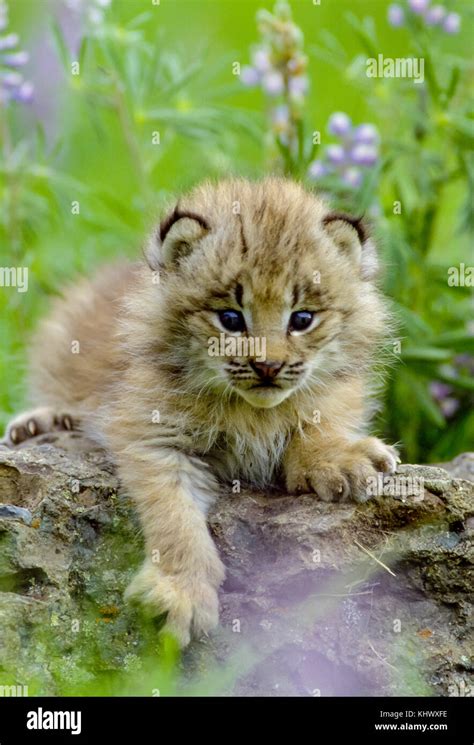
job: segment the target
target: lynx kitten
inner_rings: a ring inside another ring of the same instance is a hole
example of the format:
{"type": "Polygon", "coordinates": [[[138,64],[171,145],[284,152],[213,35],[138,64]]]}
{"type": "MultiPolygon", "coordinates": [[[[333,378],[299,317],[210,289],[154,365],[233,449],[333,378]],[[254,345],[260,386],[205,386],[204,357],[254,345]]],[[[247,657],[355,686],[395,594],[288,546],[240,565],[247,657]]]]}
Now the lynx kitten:
{"type": "Polygon", "coordinates": [[[17,417],[7,428],[6,440],[11,446],[49,429],[80,428],[106,446],[115,457],[123,486],[135,501],[142,522],[146,548],[145,562],[127,590],[127,596],[141,599],[158,613],[167,612],[167,625],[183,645],[218,624],[218,590],[225,572],[206,524],[206,512],[224,483],[236,479],[259,486],[282,482],[290,492],[310,492],[323,501],[365,500],[367,478],[396,469],[397,451],[366,433],[371,362],[387,327],[388,314],[374,281],[377,268],[375,249],[359,221],[331,211],[325,203],[293,182],[272,177],[257,184],[240,179],[201,185],[183,198],[163,221],[146,246],[146,261],[104,268],[93,281],[82,281],[69,288],[37,333],[32,360],[32,399],[42,407],[17,417]]]}

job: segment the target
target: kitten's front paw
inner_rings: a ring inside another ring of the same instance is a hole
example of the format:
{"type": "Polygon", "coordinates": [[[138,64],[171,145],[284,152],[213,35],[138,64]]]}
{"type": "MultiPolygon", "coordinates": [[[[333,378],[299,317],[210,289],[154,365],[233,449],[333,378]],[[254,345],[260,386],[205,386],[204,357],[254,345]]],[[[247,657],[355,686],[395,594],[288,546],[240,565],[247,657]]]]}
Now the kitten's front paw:
{"type": "Polygon", "coordinates": [[[170,632],[177,640],[181,647],[187,646],[192,637],[198,638],[207,633],[217,626],[219,617],[217,589],[224,577],[224,567],[218,559],[212,569],[212,580],[204,573],[193,572],[176,574],[166,574],[151,562],[146,562],[126,590],[125,595],[126,600],[137,600],[145,605],[156,615],[168,613],[164,630],[170,632]]]}
{"type": "Polygon", "coordinates": [[[27,411],[15,417],[8,425],[4,437],[0,443],[9,447],[14,447],[29,439],[33,438],[39,435],[56,431],[78,429],[78,421],[69,414],[65,413],[59,413],[49,407],[41,407],[33,410],[27,411]]]}
{"type": "Polygon", "coordinates": [[[368,488],[372,480],[376,483],[378,473],[390,474],[395,472],[399,458],[396,449],[375,438],[363,439],[334,452],[327,453],[324,459],[320,457],[313,462],[303,453],[297,462],[289,463],[286,470],[287,489],[291,493],[315,492],[322,501],[345,501],[352,500],[365,503],[370,496],[368,488]]]}

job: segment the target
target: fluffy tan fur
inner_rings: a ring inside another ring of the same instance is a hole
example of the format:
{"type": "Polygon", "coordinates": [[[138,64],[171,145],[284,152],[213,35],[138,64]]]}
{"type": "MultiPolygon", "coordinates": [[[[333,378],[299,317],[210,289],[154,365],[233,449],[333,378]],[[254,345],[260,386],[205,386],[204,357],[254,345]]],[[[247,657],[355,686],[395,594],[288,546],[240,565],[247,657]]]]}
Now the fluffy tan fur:
{"type": "Polygon", "coordinates": [[[77,425],[108,447],[116,459],[122,484],[135,500],[141,518],[146,544],[145,562],[126,594],[141,599],[158,613],[167,611],[167,625],[183,644],[213,627],[218,621],[217,591],[225,572],[206,525],[206,511],[225,481],[236,479],[262,486],[282,480],[290,491],[312,491],[323,500],[365,499],[367,476],[396,469],[396,451],[367,435],[369,377],[373,358],[386,329],[387,311],[375,284],[376,259],[373,246],[356,223],[332,214],[327,204],[292,181],[272,178],[256,183],[238,180],[202,185],[185,196],[148,242],[145,262],[106,268],[92,282],[84,281],[69,289],[37,333],[31,368],[33,400],[43,408],[14,419],[6,434],[11,445],[43,429],[77,425]],[[227,308],[243,313],[247,327],[241,334],[266,339],[266,360],[283,365],[271,384],[263,384],[252,358],[209,355],[209,339],[224,333],[218,313],[227,308]],[[289,331],[290,313],[300,310],[314,312],[315,328],[298,334],[289,331]]]}

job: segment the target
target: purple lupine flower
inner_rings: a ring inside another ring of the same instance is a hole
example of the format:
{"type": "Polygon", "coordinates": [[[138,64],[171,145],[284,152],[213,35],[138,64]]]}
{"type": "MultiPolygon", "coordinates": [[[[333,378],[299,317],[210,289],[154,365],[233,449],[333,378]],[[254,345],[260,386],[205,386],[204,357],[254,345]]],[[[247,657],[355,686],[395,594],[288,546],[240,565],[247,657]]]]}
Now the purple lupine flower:
{"type": "Polygon", "coordinates": [[[33,99],[34,88],[32,83],[28,81],[23,81],[21,85],[13,90],[11,94],[11,97],[18,102],[23,103],[31,103],[33,99]]]}
{"type": "Polygon", "coordinates": [[[428,8],[430,4],[430,0],[408,0],[408,4],[411,10],[416,14],[423,15],[428,8]]]}
{"type": "Polygon", "coordinates": [[[453,397],[448,397],[443,400],[439,404],[442,412],[445,418],[448,419],[452,417],[458,410],[460,406],[460,401],[453,397]]]}
{"type": "Polygon", "coordinates": [[[391,4],[388,9],[388,20],[390,24],[394,27],[403,27],[405,20],[405,15],[404,11],[402,7],[396,4],[391,4]]]}
{"type": "Polygon", "coordinates": [[[371,124],[362,124],[355,128],[353,135],[353,139],[354,143],[368,145],[377,145],[379,141],[379,135],[377,130],[375,126],[371,124]]]}
{"type": "Polygon", "coordinates": [[[66,0],[66,5],[73,11],[82,14],[92,26],[100,26],[104,21],[105,15],[105,11],[111,4],[113,0],[66,0]]]}
{"type": "Polygon", "coordinates": [[[474,376],[474,355],[467,353],[457,355],[454,359],[454,363],[457,368],[461,368],[463,372],[467,372],[470,376],[474,376]]]}
{"type": "MultiPolygon", "coordinates": [[[[461,405],[461,401],[455,396],[455,390],[450,384],[438,381],[432,381],[429,386],[430,393],[437,402],[445,418],[451,418],[459,409],[461,405]]],[[[467,353],[463,353],[455,356],[452,365],[444,365],[441,369],[444,373],[455,376],[462,375],[474,375],[474,355],[467,353]]]]}
{"type": "MultiPolygon", "coordinates": [[[[28,103],[32,100],[33,94],[33,87],[31,83],[25,81],[22,75],[18,70],[28,62],[29,56],[26,51],[16,49],[20,39],[17,33],[10,33],[0,37],[0,101],[6,104],[10,101],[16,101],[22,103],[28,103]]],[[[4,0],[0,0],[0,30],[2,31],[6,29],[8,25],[8,7],[4,0]]]]}
{"type": "Polygon", "coordinates": [[[437,402],[442,413],[445,418],[449,418],[453,416],[459,408],[460,404],[459,400],[453,396],[453,388],[448,384],[438,381],[432,381],[429,385],[430,392],[435,401],[437,402]]]}
{"type": "Polygon", "coordinates": [[[443,383],[439,381],[434,381],[430,383],[429,388],[432,396],[438,401],[440,401],[449,396],[452,392],[452,388],[450,385],[443,383]]]}
{"type": "Polygon", "coordinates": [[[0,77],[4,85],[9,88],[12,89],[19,86],[22,82],[23,79],[21,74],[15,71],[14,72],[8,71],[0,72],[0,77]]]}
{"type": "MultiPolygon", "coordinates": [[[[431,0],[408,0],[408,7],[412,13],[422,17],[426,26],[441,26],[447,34],[455,34],[459,32],[461,24],[461,18],[459,14],[452,12],[448,13],[445,7],[439,4],[431,6],[431,0]]],[[[390,24],[395,27],[404,25],[404,10],[398,5],[390,5],[388,12],[388,19],[390,24]]]]}
{"type": "Polygon", "coordinates": [[[459,14],[454,12],[448,14],[443,21],[442,26],[445,32],[451,34],[455,34],[459,32],[461,23],[461,19],[459,14]]]}
{"type": "Polygon", "coordinates": [[[300,75],[302,71],[305,67],[304,62],[300,56],[296,55],[289,59],[286,65],[287,70],[290,75],[300,75]]]}
{"type": "Polygon", "coordinates": [[[264,75],[262,81],[262,86],[266,93],[270,96],[277,96],[282,94],[285,88],[285,85],[283,76],[280,72],[276,70],[272,70],[264,75]]]}
{"type": "Polygon", "coordinates": [[[328,175],[329,171],[328,167],[320,160],[314,160],[309,167],[308,174],[311,179],[317,180],[327,175],[328,175]]]}
{"type": "Polygon", "coordinates": [[[437,5],[428,9],[428,10],[425,16],[425,24],[432,26],[438,25],[442,22],[446,15],[446,10],[442,5],[437,5]]]}
{"type": "Polygon", "coordinates": [[[376,148],[371,145],[361,144],[357,144],[350,152],[350,160],[356,165],[371,167],[377,162],[378,156],[376,148]]]}
{"type": "Polygon", "coordinates": [[[3,37],[0,37],[0,51],[7,50],[14,48],[19,42],[19,35],[15,33],[11,33],[3,37]]]}
{"type": "Polygon", "coordinates": [[[104,19],[104,15],[101,9],[96,7],[90,7],[87,14],[88,19],[92,25],[98,25],[102,23],[104,19]]]}
{"type": "Polygon", "coordinates": [[[306,94],[308,92],[309,84],[308,78],[305,76],[299,75],[289,79],[288,86],[289,92],[292,97],[297,98],[303,98],[306,94]]]}
{"type": "Polygon", "coordinates": [[[10,100],[15,100],[22,103],[31,103],[33,96],[33,85],[26,81],[24,81],[20,73],[12,72],[7,73],[0,73],[0,99],[6,103],[10,100]]]}
{"type": "MultiPolygon", "coordinates": [[[[301,119],[301,107],[309,88],[309,80],[306,74],[308,61],[303,52],[303,34],[293,22],[291,7],[285,0],[277,0],[273,12],[266,10],[259,10],[256,15],[260,37],[260,44],[252,50],[250,67],[244,68],[241,73],[241,79],[244,85],[251,86],[259,85],[263,92],[268,98],[273,99],[267,113],[270,123],[271,137],[268,142],[283,144],[293,159],[298,151],[299,137],[299,123],[301,119]]],[[[277,148],[271,147],[277,158],[277,148]]]]}
{"type": "Polygon", "coordinates": [[[329,120],[328,127],[329,133],[337,136],[344,137],[350,133],[352,129],[352,125],[351,120],[348,115],[342,112],[337,112],[332,114],[329,120]]]}
{"type": "Polygon", "coordinates": [[[12,93],[16,86],[18,88],[21,83],[21,75],[19,80],[15,81],[11,80],[9,76],[0,73],[0,104],[6,104],[13,99],[12,93]]]}
{"type": "Polygon", "coordinates": [[[292,23],[287,30],[288,41],[290,41],[295,46],[302,46],[304,40],[304,36],[302,30],[292,23]]]}
{"type": "Polygon", "coordinates": [[[332,164],[339,165],[345,162],[346,158],[346,152],[343,146],[339,145],[329,145],[326,149],[326,155],[328,159],[332,164]]]}
{"type": "Polygon", "coordinates": [[[112,0],[93,0],[93,4],[87,9],[87,16],[89,21],[92,25],[97,26],[104,22],[105,15],[105,11],[111,4],[112,0]]]}
{"type": "Polygon", "coordinates": [[[29,54],[25,51],[21,51],[13,53],[0,55],[1,64],[10,67],[21,67],[25,65],[29,60],[29,54]]]}
{"type": "Polygon", "coordinates": [[[274,107],[271,114],[273,124],[278,127],[286,126],[289,122],[290,114],[288,106],[284,104],[274,107]]]}
{"type": "Polygon", "coordinates": [[[261,73],[265,73],[270,71],[272,67],[269,53],[266,49],[260,48],[254,51],[252,58],[253,64],[257,71],[261,73]]]}
{"type": "Polygon", "coordinates": [[[360,170],[354,167],[343,170],[341,178],[342,182],[351,188],[357,188],[361,185],[362,181],[362,174],[360,170]]]}
{"type": "Polygon", "coordinates": [[[373,167],[378,159],[379,134],[375,126],[367,123],[354,127],[348,115],[342,112],[335,112],[330,118],[328,124],[328,131],[340,139],[339,144],[330,144],[325,149],[323,159],[313,161],[308,170],[308,176],[312,179],[321,178],[327,175],[337,175],[345,186],[352,189],[357,188],[361,185],[363,178],[363,169],[373,167]]]}
{"type": "Polygon", "coordinates": [[[241,81],[245,86],[249,87],[253,87],[259,84],[261,77],[259,72],[256,68],[249,66],[244,66],[241,71],[240,77],[241,81]]]}

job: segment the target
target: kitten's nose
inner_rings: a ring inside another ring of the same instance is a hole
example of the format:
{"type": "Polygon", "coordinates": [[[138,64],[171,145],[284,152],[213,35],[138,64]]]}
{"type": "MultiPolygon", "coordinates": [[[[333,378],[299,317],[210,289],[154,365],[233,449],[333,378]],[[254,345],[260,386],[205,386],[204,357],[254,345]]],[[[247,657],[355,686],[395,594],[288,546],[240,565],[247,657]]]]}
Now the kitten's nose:
{"type": "Polygon", "coordinates": [[[285,363],[283,362],[266,360],[265,362],[249,361],[251,366],[262,380],[266,379],[271,380],[275,379],[278,374],[283,367],[285,363]]]}

